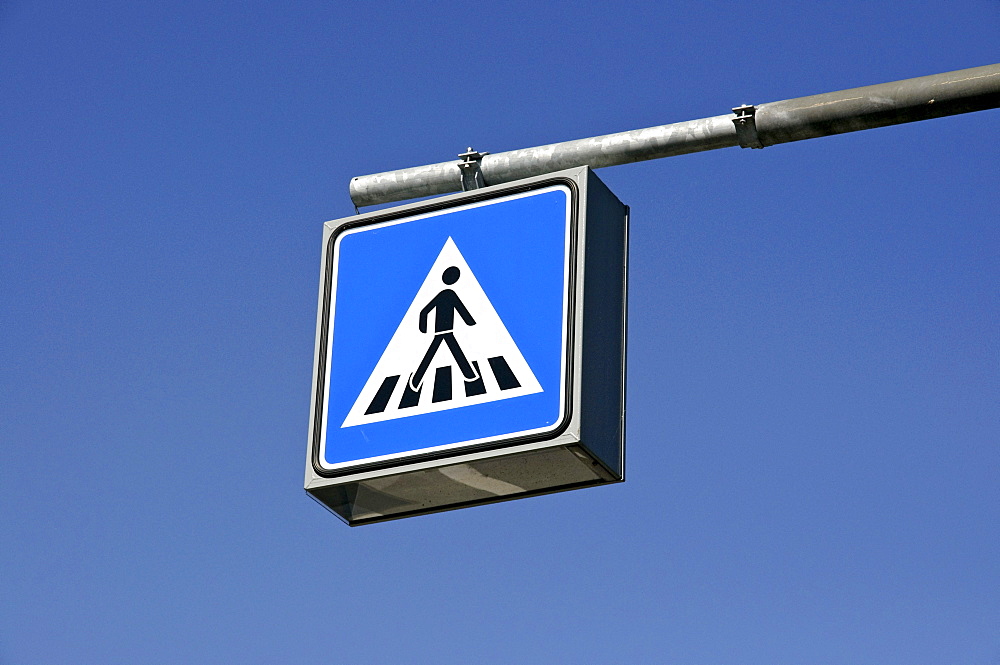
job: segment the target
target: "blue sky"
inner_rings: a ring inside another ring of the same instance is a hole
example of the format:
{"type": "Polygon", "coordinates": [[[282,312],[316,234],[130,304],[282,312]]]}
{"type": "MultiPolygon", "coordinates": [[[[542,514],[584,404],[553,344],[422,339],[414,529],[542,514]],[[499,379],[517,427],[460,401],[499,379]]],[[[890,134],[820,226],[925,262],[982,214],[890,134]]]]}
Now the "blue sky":
{"type": "Polygon", "coordinates": [[[306,496],[303,485],[322,223],[354,213],[346,188],[352,176],[451,159],[467,147],[494,152],[727,113],[730,108],[998,62],[1000,15],[998,0],[869,3],[499,3],[331,2],[267,3],[11,2],[0,7],[0,663],[560,662],[997,664],[1000,660],[1000,243],[997,110],[751,151],[737,148],[601,170],[598,174],[632,210],[627,483],[351,529],[306,496]]]}

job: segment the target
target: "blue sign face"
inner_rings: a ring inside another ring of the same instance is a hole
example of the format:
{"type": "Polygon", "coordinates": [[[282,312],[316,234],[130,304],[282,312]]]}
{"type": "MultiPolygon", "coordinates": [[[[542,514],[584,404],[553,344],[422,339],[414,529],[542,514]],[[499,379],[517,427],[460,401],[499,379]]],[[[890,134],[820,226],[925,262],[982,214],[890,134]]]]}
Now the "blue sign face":
{"type": "Polygon", "coordinates": [[[332,235],[330,306],[319,466],[332,471],[375,462],[391,462],[422,454],[554,434],[567,418],[567,370],[571,272],[570,251],[573,194],[566,185],[553,186],[408,217],[348,228],[332,235]]]}

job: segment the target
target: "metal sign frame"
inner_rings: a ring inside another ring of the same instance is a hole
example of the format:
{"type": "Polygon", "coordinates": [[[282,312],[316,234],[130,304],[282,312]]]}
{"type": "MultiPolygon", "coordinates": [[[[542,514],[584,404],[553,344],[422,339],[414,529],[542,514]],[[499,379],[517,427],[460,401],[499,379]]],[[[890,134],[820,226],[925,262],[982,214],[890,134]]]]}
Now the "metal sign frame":
{"type": "Polygon", "coordinates": [[[327,222],[324,231],[308,452],[305,487],[311,495],[351,525],[624,480],[624,383],[627,235],[627,209],[587,167],[327,222]],[[559,187],[568,193],[566,275],[563,321],[564,346],[560,396],[562,416],[555,425],[527,434],[520,432],[407,451],[379,458],[363,458],[340,465],[325,464],[322,456],[326,432],[328,387],[337,377],[328,377],[336,293],[339,243],[346,235],[448,215],[455,211],[502,202],[559,187]]]}

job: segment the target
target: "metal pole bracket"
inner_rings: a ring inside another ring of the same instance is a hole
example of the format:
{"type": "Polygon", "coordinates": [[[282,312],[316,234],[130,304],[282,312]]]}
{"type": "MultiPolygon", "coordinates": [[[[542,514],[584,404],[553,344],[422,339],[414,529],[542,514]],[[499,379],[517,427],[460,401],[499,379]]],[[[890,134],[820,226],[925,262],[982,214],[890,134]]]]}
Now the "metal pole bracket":
{"type": "Polygon", "coordinates": [[[468,191],[481,188],[486,186],[481,167],[481,160],[490,153],[474,151],[472,147],[468,147],[466,152],[458,155],[462,160],[458,165],[461,171],[462,191],[468,191]]]}
{"type": "Polygon", "coordinates": [[[752,105],[743,105],[732,109],[736,116],[733,120],[736,130],[738,142],[741,148],[746,148],[761,149],[764,147],[758,135],[755,120],[756,107],[752,105]]]}

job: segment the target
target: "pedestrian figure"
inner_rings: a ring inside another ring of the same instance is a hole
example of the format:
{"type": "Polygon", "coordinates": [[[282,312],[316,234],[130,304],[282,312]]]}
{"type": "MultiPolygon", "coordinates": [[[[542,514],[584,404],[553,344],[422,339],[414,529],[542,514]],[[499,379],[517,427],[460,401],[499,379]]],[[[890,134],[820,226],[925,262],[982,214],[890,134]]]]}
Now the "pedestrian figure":
{"type": "MultiPolygon", "coordinates": [[[[446,343],[466,381],[473,381],[479,378],[478,373],[469,362],[454,336],[454,316],[456,311],[468,326],[477,324],[458,296],[452,289],[446,288],[439,292],[420,312],[419,327],[421,333],[427,333],[427,316],[431,311],[435,311],[435,323],[434,338],[415,373],[410,376],[409,387],[415,392],[419,390],[426,372],[437,350],[442,343],[446,343]]],[[[446,269],[442,275],[443,282],[450,286],[460,278],[460,270],[453,266],[446,269]]]]}

